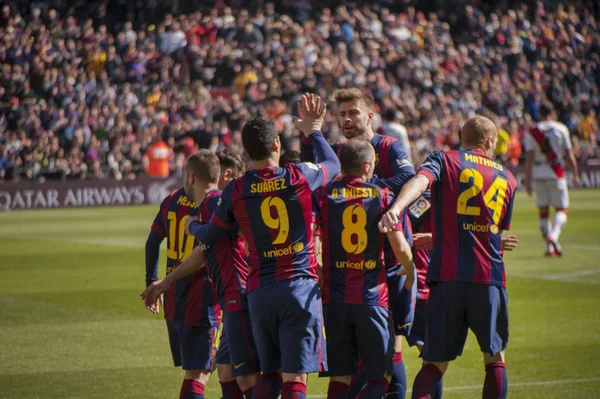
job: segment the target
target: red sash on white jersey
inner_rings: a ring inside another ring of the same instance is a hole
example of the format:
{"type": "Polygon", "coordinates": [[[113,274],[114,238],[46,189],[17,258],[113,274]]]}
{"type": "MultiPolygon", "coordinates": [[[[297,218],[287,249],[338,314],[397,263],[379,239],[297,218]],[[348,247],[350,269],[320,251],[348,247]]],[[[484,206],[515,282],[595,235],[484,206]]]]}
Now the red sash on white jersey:
{"type": "Polygon", "coordinates": [[[557,178],[562,178],[566,175],[560,158],[555,152],[551,145],[548,139],[541,130],[535,127],[530,130],[530,133],[534,139],[538,144],[542,152],[545,156],[550,166],[554,172],[557,178]]]}

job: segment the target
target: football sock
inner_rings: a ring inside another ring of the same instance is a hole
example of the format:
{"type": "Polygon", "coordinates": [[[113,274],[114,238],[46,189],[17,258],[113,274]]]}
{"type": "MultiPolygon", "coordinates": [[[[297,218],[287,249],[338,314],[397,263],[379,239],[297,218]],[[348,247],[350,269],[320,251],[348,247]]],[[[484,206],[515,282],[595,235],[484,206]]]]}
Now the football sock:
{"type": "Polygon", "coordinates": [[[242,393],[236,380],[232,380],[234,381],[220,382],[222,393],[222,399],[243,399],[244,397],[243,393],[242,393]]]}
{"type": "Polygon", "coordinates": [[[389,384],[386,378],[382,378],[379,380],[369,380],[366,386],[361,395],[361,398],[366,399],[381,399],[386,397],[386,393],[389,388],[389,384]]]}
{"type": "Polygon", "coordinates": [[[270,374],[262,375],[258,377],[256,384],[253,391],[253,399],[276,399],[280,396],[282,386],[281,377],[278,373],[272,373],[270,374]]]}
{"type": "Polygon", "coordinates": [[[196,380],[188,379],[184,379],[182,385],[180,393],[180,399],[204,399],[204,384],[203,384],[196,380]]]}
{"type": "Polygon", "coordinates": [[[363,362],[360,359],[358,362],[358,373],[352,377],[352,380],[347,393],[346,399],[357,399],[367,383],[367,377],[363,362]]]}
{"type": "Polygon", "coordinates": [[[387,392],[386,399],[404,399],[406,396],[407,384],[406,371],[401,352],[396,352],[394,355],[393,375],[389,384],[389,387],[387,392]]]}
{"type": "Polygon", "coordinates": [[[557,210],[554,217],[552,225],[552,231],[551,235],[554,240],[558,240],[563,228],[565,227],[567,220],[567,215],[566,211],[561,209],[562,210],[557,210]]]}
{"type": "Polygon", "coordinates": [[[306,386],[304,383],[293,381],[290,381],[283,383],[282,395],[282,399],[306,399],[306,386]]]}
{"type": "Polygon", "coordinates": [[[431,394],[431,399],[442,399],[443,387],[443,379],[440,379],[431,394]]]}
{"type": "Polygon", "coordinates": [[[442,378],[443,375],[440,369],[438,369],[435,365],[431,364],[424,364],[419,372],[416,377],[413,386],[412,399],[429,399],[431,395],[438,383],[442,378]]]}
{"type": "Polygon", "coordinates": [[[327,399],[346,399],[349,386],[339,381],[330,381],[329,384],[327,394],[327,399]]]}
{"type": "MultiPolygon", "coordinates": [[[[551,225],[548,216],[548,212],[549,211],[545,210],[544,211],[540,210],[539,226],[542,234],[543,239],[546,241],[551,231],[551,225]]],[[[547,252],[552,252],[553,250],[551,244],[547,242],[546,244],[547,248],[546,247],[547,252]]]]}
{"type": "Polygon", "coordinates": [[[485,365],[486,374],[482,397],[485,399],[505,399],[507,396],[507,390],[508,386],[505,362],[496,362],[485,365]]]}

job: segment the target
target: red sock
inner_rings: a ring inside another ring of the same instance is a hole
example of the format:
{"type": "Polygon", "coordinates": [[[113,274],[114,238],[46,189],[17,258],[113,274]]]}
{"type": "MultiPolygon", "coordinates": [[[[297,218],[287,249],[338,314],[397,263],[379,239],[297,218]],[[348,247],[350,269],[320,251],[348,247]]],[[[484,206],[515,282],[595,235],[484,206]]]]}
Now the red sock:
{"type": "Polygon", "coordinates": [[[505,399],[507,395],[507,389],[508,387],[506,369],[505,363],[501,362],[496,362],[485,365],[486,375],[483,392],[483,399],[505,399]]]}
{"type": "Polygon", "coordinates": [[[222,393],[222,399],[243,399],[244,397],[242,393],[236,380],[232,380],[234,381],[220,382],[222,393]]]}
{"type": "Polygon", "coordinates": [[[394,364],[402,363],[403,361],[403,359],[402,352],[396,352],[395,351],[393,360],[394,364]]]}
{"type": "Polygon", "coordinates": [[[440,369],[439,369],[434,365],[429,363],[424,365],[416,376],[413,387],[412,399],[428,399],[434,389],[442,378],[443,375],[440,369]]]}
{"type": "Polygon", "coordinates": [[[276,399],[279,395],[281,391],[282,382],[281,377],[278,373],[272,373],[268,374],[264,374],[258,377],[257,381],[253,390],[253,399],[276,399]]]}
{"type": "Polygon", "coordinates": [[[293,381],[290,381],[283,383],[282,395],[282,399],[306,399],[306,386],[304,383],[293,381]]]}
{"type": "Polygon", "coordinates": [[[327,399],[345,399],[350,386],[338,381],[330,381],[329,384],[327,394],[327,399]]]}
{"type": "Polygon", "coordinates": [[[204,391],[205,385],[196,380],[184,379],[180,393],[180,399],[204,399],[204,391]]]}

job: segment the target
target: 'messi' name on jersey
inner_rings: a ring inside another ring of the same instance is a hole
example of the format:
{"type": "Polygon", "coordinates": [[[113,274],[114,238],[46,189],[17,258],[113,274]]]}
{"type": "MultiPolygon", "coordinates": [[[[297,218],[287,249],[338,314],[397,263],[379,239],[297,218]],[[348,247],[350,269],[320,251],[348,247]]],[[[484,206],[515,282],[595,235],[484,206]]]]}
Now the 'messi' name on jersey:
{"type": "Polygon", "coordinates": [[[505,170],[503,166],[487,158],[482,157],[468,153],[464,153],[465,159],[467,161],[486,166],[495,168],[496,169],[500,171],[501,171],[505,170]]]}
{"type": "Polygon", "coordinates": [[[187,207],[194,209],[198,207],[195,203],[187,198],[187,196],[180,196],[177,201],[177,205],[179,205],[187,207]]]}
{"type": "Polygon", "coordinates": [[[274,179],[276,180],[266,181],[251,184],[250,189],[251,193],[260,193],[269,192],[287,189],[286,183],[285,179],[274,179]]]}
{"type": "Polygon", "coordinates": [[[337,188],[332,190],[331,197],[334,198],[342,197],[345,198],[375,198],[379,197],[379,190],[373,188],[365,187],[361,187],[351,188],[346,187],[338,189],[337,188]]]}

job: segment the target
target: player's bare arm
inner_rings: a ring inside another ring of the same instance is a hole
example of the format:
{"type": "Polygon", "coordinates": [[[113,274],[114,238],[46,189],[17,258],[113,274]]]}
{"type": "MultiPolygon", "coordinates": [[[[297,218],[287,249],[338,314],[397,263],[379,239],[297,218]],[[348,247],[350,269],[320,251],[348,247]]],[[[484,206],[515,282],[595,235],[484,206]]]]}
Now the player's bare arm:
{"type": "Polygon", "coordinates": [[[406,275],[405,285],[404,285],[407,290],[411,289],[414,282],[414,266],[411,248],[404,235],[401,231],[393,230],[386,234],[397,260],[402,264],[403,268],[398,273],[398,275],[406,275]]]}
{"type": "Polygon", "coordinates": [[[398,197],[394,203],[384,215],[378,225],[381,232],[386,233],[393,231],[394,226],[398,223],[398,216],[400,212],[420,197],[423,192],[429,187],[429,181],[426,176],[417,174],[417,175],[404,185],[398,197]]]}
{"type": "Polygon", "coordinates": [[[158,309],[154,306],[155,310],[153,310],[153,306],[168,289],[171,284],[191,274],[204,266],[203,250],[202,246],[197,246],[192,252],[188,258],[163,279],[154,282],[140,295],[147,308],[154,313],[158,313],[158,309]]]}
{"type": "Polygon", "coordinates": [[[532,185],[533,160],[534,158],[534,151],[528,151],[526,152],[525,163],[525,188],[529,196],[530,195],[531,196],[533,192],[532,185]]]}
{"type": "Polygon", "coordinates": [[[578,170],[578,166],[574,153],[572,149],[568,149],[567,151],[566,149],[566,161],[568,166],[571,170],[573,173],[573,177],[572,182],[575,187],[579,186],[580,184],[580,179],[578,170]]]}

